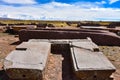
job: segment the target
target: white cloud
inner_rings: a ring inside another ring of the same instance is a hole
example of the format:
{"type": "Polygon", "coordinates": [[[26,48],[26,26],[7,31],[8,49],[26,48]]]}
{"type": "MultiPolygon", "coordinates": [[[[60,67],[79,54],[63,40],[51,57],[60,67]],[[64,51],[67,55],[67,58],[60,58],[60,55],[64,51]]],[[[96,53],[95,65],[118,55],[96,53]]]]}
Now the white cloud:
{"type": "Polygon", "coordinates": [[[38,3],[34,0],[2,0],[3,2],[11,4],[35,4],[38,3]]]}
{"type": "Polygon", "coordinates": [[[112,4],[120,0],[109,0],[109,4],[112,4]]]}
{"type": "Polygon", "coordinates": [[[119,15],[120,17],[120,9],[105,8],[99,7],[101,6],[96,4],[96,3],[93,5],[92,6],[89,2],[89,5],[85,4],[79,5],[81,4],[67,4],[63,3],[65,4],[54,2],[52,2],[50,3],[38,5],[25,6],[24,4],[24,6],[14,7],[15,6],[0,5],[1,9],[0,7],[0,16],[7,15],[9,15],[6,17],[10,18],[25,19],[35,19],[52,20],[120,20],[119,15]]]}
{"type": "Polygon", "coordinates": [[[63,7],[67,7],[72,6],[71,4],[61,3],[56,2],[52,1],[54,2],[48,3],[49,4],[55,6],[63,7]]]}
{"type": "Polygon", "coordinates": [[[106,4],[108,2],[104,1],[100,1],[102,2],[94,2],[97,4],[106,4]]]}

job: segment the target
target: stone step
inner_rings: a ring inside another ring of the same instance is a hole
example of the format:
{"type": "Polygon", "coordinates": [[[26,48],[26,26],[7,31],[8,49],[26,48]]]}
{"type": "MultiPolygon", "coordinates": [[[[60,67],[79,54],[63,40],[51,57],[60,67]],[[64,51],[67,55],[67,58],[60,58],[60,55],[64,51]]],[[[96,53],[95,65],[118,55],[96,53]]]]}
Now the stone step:
{"type": "Polygon", "coordinates": [[[77,47],[83,49],[90,50],[95,52],[99,52],[99,48],[96,44],[91,41],[87,40],[89,41],[82,41],[72,42],[72,46],[75,47],[77,47]]]}
{"type": "Polygon", "coordinates": [[[16,50],[23,50],[32,49],[36,48],[36,49],[40,47],[41,48],[44,47],[49,44],[49,42],[45,42],[39,41],[41,42],[22,42],[20,45],[16,46],[16,50]],[[43,47],[41,47],[41,46],[42,46],[43,47]]]}

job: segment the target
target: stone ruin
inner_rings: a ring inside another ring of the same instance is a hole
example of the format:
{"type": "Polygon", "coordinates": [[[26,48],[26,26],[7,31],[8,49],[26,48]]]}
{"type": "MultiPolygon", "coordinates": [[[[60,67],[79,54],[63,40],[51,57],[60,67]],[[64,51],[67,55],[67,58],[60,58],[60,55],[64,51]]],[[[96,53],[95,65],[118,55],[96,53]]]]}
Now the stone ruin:
{"type": "Polygon", "coordinates": [[[46,69],[47,63],[49,58],[49,54],[52,52],[54,52],[54,48],[55,49],[60,51],[60,48],[65,47],[65,48],[69,48],[69,53],[71,56],[71,58],[72,64],[68,64],[73,66],[73,70],[77,78],[81,80],[113,80],[113,78],[109,76],[116,70],[114,69],[116,69],[104,55],[101,51],[100,53],[98,46],[94,43],[92,42],[90,38],[86,39],[73,39],[75,40],[67,39],[62,40],[56,39],[30,39],[28,42],[24,42],[17,46],[16,49],[17,50],[12,51],[5,59],[4,64],[4,68],[10,79],[16,80],[44,80],[44,76],[46,69]],[[57,45],[55,47],[51,46],[53,45],[57,45]]]}
{"type": "Polygon", "coordinates": [[[81,80],[113,80],[113,78],[109,76],[116,70],[116,69],[104,55],[103,53],[99,51],[99,47],[96,45],[108,45],[113,46],[115,45],[120,46],[120,37],[113,33],[106,31],[101,30],[97,30],[77,29],[60,29],[50,28],[44,29],[46,28],[39,28],[41,29],[28,30],[30,29],[20,30],[19,33],[19,38],[22,43],[16,47],[16,50],[12,51],[5,59],[4,63],[4,67],[5,71],[11,79],[30,80],[44,80],[44,74],[46,70],[47,63],[49,58],[49,54],[57,50],[58,51],[60,51],[60,48],[64,47],[67,48],[69,48],[69,54],[71,55],[71,59],[73,68],[73,70],[75,73],[76,77],[77,77],[81,80]],[[58,45],[54,47],[53,45],[58,45]]]}

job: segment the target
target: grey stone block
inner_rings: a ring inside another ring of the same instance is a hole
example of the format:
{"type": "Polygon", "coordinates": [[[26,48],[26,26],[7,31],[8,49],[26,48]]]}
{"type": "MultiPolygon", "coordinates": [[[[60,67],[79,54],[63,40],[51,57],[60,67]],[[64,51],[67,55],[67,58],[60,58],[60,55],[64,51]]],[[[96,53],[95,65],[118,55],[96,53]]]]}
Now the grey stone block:
{"type": "Polygon", "coordinates": [[[23,79],[27,80],[25,79],[31,80],[29,79],[36,80],[40,80],[45,76],[43,76],[47,62],[48,57],[50,52],[50,43],[44,42],[40,43],[34,45],[36,46],[31,45],[33,46],[29,45],[23,47],[28,49],[24,50],[26,51],[19,50],[15,50],[10,53],[5,59],[4,64],[4,68],[6,71],[8,75],[11,79],[16,79],[25,80],[23,79]]]}
{"type": "Polygon", "coordinates": [[[80,47],[79,47],[78,43],[75,44],[73,43],[75,46],[76,44],[78,47],[74,46],[71,47],[71,53],[73,65],[74,71],[77,77],[78,77],[82,80],[108,80],[110,79],[110,75],[114,72],[116,68],[112,65],[110,61],[106,58],[102,52],[93,52],[93,51],[82,48],[80,48],[81,47],[81,44],[80,46],[80,47]]]}

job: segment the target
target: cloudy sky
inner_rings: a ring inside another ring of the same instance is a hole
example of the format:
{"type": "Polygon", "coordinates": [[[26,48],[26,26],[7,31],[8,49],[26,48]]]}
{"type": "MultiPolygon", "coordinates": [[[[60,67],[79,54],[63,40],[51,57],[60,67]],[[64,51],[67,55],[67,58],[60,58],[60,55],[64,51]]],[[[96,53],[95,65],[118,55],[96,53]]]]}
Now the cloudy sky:
{"type": "Polygon", "coordinates": [[[106,21],[120,21],[120,0],[0,0],[0,17],[9,18],[22,19],[26,19],[43,20],[89,20],[106,21]]]}

